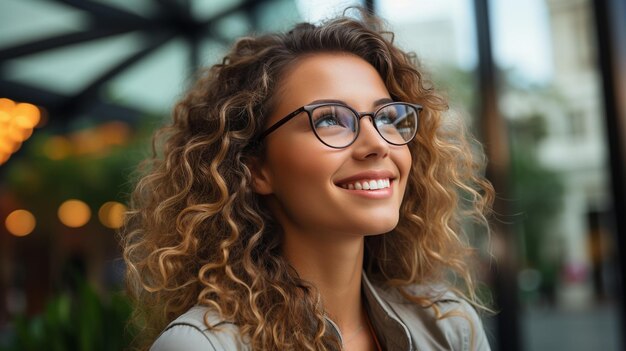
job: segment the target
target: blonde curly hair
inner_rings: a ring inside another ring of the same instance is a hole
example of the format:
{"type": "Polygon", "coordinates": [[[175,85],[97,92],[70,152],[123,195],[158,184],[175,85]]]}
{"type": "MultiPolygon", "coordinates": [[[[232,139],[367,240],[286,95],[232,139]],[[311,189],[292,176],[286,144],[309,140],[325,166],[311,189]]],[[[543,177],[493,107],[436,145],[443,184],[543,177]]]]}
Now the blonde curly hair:
{"type": "Polygon", "coordinates": [[[485,217],[492,201],[493,188],[481,175],[485,159],[476,156],[459,120],[447,121],[447,103],[424,77],[413,56],[396,47],[378,19],[366,15],[363,19],[340,17],[319,25],[299,24],[286,33],[248,37],[238,40],[222,62],[207,69],[174,109],[172,123],[158,131],[153,140],[153,156],[142,165],[140,178],[132,195],[131,208],[121,235],[127,269],[127,287],[136,304],[135,319],[142,327],[139,349],[145,349],[167,324],[197,303],[216,310],[224,319],[235,322],[254,350],[323,350],[340,348],[337,340],[326,332],[323,307],[319,293],[310,283],[301,279],[281,254],[280,227],[253,189],[248,160],[263,154],[263,145],[256,142],[274,105],[273,97],[285,68],[303,55],[319,52],[346,52],[360,57],[377,69],[393,100],[418,103],[423,106],[418,134],[408,146],[413,160],[397,227],[387,234],[365,237],[366,250],[364,268],[371,280],[398,288],[409,299],[427,305],[427,298],[411,295],[401,288],[413,284],[443,283],[453,278],[462,283],[457,291],[479,307],[472,273],[467,263],[473,254],[462,229],[462,221],[471,217],[488,227],[485,217]]]}

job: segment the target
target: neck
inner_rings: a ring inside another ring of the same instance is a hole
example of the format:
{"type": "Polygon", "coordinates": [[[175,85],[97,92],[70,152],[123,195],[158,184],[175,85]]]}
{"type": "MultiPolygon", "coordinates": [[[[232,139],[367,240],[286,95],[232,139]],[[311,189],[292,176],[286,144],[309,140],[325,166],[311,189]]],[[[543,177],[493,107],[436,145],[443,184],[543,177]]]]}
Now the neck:
{"type": "Polygon", "coordinates": [[[313,284],[320,292],[326,313],[340,328],[344,337],[348,336],[354,331],[358,330],[365,320],[365,311],[362,304],[361,285],[361,279],[364,249],[364,238],[360,236],[324,236],[326,240],[320,240],[320,235],[316,236],[309,234],[296,234],[285,232],[283,244],[283,253],[285,257],[296,270],[301,278],[313,284]]]}

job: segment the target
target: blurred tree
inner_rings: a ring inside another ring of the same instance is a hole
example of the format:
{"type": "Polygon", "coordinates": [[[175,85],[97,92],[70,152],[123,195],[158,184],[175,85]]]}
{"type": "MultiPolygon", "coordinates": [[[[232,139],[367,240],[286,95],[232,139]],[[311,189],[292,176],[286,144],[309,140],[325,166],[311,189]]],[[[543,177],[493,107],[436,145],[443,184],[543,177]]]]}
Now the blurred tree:
{"type": "Polygon", "coordinates": [[[548,243],[554,240],[554,234],[551,229],[551,225],[562,208],[562,200],[564,188],[561,178],[557,173],[547,169],[538,162],[535,155],[528,151],[517,147],[512,149],[511,167],[514,180],[513,190],[514,198],[512,204],[515,214],[520,217],[515,221],[515,225],[519,228],[518,232],[522,233],[523,254],[526,268],[538,270],[541,274],[539,290],[545,294],[548,299],[552,300],[556,287],[560,262],[558,257],[554,257],[544,249],[548,243]]]}
{"type": "Polygon", "coordinates": [[[559,257],[555,257],[555,252],[546,250],[546,247],[556,239],[551,226],[562,209],[562,200],[565,189],[561,175],[541,164],[537,157],[537,147],[547,135],[546,117],[537,112],[533,112],[525,116],[518,117],[509,121],[511,140],[511,173],[513,181],[513,198],[512,207],[516,216],[515,225],[521,235],[522,253],[525,268],[536,270],[540,273],[540,279],[537,288],[549,301],[553,301],[561,262],[559,257]]]}

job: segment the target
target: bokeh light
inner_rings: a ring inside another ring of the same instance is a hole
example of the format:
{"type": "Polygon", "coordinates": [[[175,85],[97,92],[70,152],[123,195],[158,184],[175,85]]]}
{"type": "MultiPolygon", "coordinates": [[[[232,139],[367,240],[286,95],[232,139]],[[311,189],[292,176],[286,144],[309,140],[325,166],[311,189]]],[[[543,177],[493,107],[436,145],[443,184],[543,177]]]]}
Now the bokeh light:
{"type": "Polygon", "coordinates": [[[10,99],[4,98],[0,98],[0,110],[3,111],[8,111],[12,110],[15,106],[16,105],[14,101],[10,99]]]}
{"type": "Polygon", "coordinates": [[[7,111],[0,108],[0,130],[6,130],[10,124],[11,116],[7,111]]]}
{"type": "Polygon", "coordinates": [[[126,206],[118,202],[111,201],[103,204],[100,208],[98,212],[98,216],[101,223],[105,226],[109,228],[116,229],[121,227],[123,223],[125,214],[127,209],[126,206]]]}
{"type": "Polygon", "coordinates": [[[128,123],[121,121],[111,121],[99,125],[70,133],[66,135],[58,135],[49,137],[43,144],[42,149],[43,154],[52,160],[61,160],[71,156],[81,156],[100,157],[105,156],[115,147],[126,145],[132,137],[132,129],[128,123]]]}
{"type": "Polygon", "coordinates": [[[98,129],[100,136],[103,140],[106,145],[123,145],[127,143],[131,136],[131,128],[127,123],[120,121],[112,121],[101,125],[98,129]]]}
{"type": "Polygon", "coordinates": [[[30,212],[26,210],[20,209],[12,212],[8,215],[5,221],[5,225],[8,231],[12,234],[19,237],[25,236],[31,233],[34,229],[36,225],[36,221],[34,215],[30,212]]]}
{"type": "Polygon", "coordinates": [[[11,122],[10,133],[9,137],[14,139],[16,141],[24,141],[29,138],[32,134],[32,127],[29,120],[26,116],[20,115],[14,115],[11,122]]]}
{"type": "Polygon", "coordinates": [[[33,134],[33,129],[40,124],[42,115],[41,111],[37,106],[27,103],[16,103],[12,100],[5,98],[0,98],[0,164],[4,163],[9,159],[11,154],[15,153],[20,147],[22,142],[28,139],[33,134]]]}
{"type": "Polygon", "coordinates": [[[82,201],[74,199],[70,199],[62,203],[58,210],[58,216],[60,221],[65,225],[69,227],[76,228],[80,227],[86,224],[90,219],[91,215],[91,211],[88,205],[82,201]]]}
{"type": "Polygon", "coordinates": [[[22,117],[26,122],[25,126],[29,127],[31,129],[38,125],[40,121],[41,115],[39,108],[34,105],[27,103],[18,103],[14,108],[12,114],[16,117],[22,117]]]}
{"type": "Polygon", "coordinates": [[[46,156],[52,160],[61,160],[67,158],[71,154],[73,146],[69,139],[63,136],[52,136],[44,143],[43,152],[46,156]]]}
{"type": "MultiPolygon", "coordinates": [[[[0,153],[4,153],[9,154],[13,153],[18,150],[21,145],[21,141],[16,141],[9,137],[3,137],[0,141],[0,153]]],[[[4,132],[0,132],[0,136],[4,136],[4,132]]]]}

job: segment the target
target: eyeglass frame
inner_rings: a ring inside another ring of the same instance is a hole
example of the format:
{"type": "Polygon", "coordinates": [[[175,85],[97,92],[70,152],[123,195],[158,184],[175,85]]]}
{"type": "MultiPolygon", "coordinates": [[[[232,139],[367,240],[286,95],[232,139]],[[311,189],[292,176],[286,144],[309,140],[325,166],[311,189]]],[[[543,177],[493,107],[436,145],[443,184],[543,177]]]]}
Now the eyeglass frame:
{"type": "Polygon", "coordinates": [[[320,142],[329,147],[337,149],[341,149],[346,148],[353,144],[357,139],[361,130],[360,125],[360,121],[364,116],[369,116],[373,126],[380,136],[388,143],[392,145],[399,146],[405,145],[412,141],[417,133],[419,125],[419,114],[424,109],[422,105],[404,102],[397,102],[393,102],[385,103],[373,112],[359,112],[346,104],[335,102],[328,102],[305,105],[295,110],[279,120],[259,135],[256,141],[260,142],[268,135],[298,115],[303,112],[307,112],[309,122],[311,129],[320,142]],[[316,131],[313,121],[312,111],[323,106],[339,106],[347,108],[353,112],[354,116],[357,116],[356,131],[354,139],[347,145],[339,147],[330,145],[323,141],[316,131]],[[412,106],[417,111],[415,131],[409,140],[400,144],[391,142],[384,137],[375,122],[374,119],[377,114],[386,107],[401,104],[412,106]]]}

